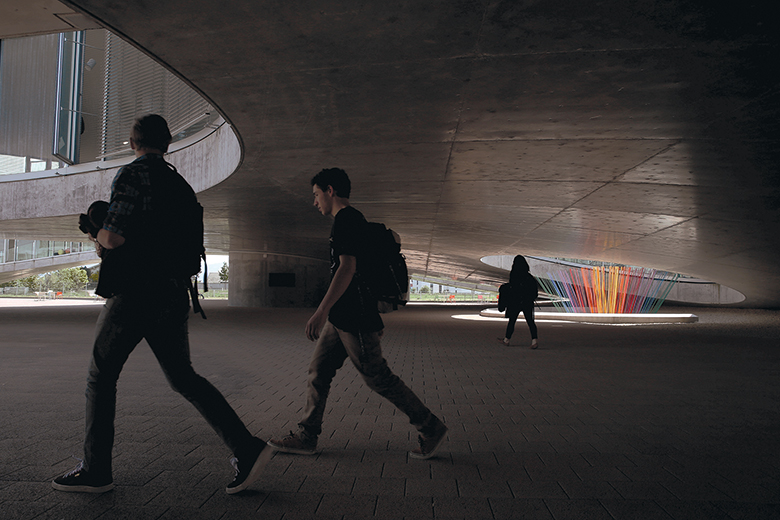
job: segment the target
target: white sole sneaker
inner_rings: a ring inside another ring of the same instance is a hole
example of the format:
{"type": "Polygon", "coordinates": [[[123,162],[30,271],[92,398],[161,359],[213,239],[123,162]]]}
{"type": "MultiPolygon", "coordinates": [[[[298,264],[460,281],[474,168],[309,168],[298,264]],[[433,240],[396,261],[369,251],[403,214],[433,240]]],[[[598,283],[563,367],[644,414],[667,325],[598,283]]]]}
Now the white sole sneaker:
{"type": "Polygon", "coordinates": [[[245,490],[259,478],[266,466],[273,456],[273,450],[265,446],[258,456],[247,477],[242,483],[234,487],[227,487],[226,490],[227,494],[235,494],[245,490]]]}
{"type": "Polygon", "coordinates": [[[116,486],[112,483],[101,486],[75,485],[64,485],[52,482],[53,489],[64,492],[74,492],[93,493],[97,494],[106,492],[112,490],[116,486]]]}

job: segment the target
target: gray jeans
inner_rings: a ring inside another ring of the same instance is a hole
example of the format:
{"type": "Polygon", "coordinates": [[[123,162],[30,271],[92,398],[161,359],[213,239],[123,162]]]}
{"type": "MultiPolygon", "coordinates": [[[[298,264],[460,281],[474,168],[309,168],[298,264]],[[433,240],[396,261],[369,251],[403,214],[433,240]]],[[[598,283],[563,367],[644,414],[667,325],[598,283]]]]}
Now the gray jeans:
{"type": "Polygon", "coordinates": [[[353,334],[336,328],[331,322],[327,321],[321,333],[312,356],[308,372],[307,401],[303,417],[299,424],[301,435],[308,439],[316,440],[322,430],[323,416],[332,380],[336,372],[348,357],[371,389],[387,399],[409,417],[410,423],[424,436],[433,436],[440,421],[404,383],[400,378],[392,373],[381,353],[380,338],[379,332],[353,334]]]}

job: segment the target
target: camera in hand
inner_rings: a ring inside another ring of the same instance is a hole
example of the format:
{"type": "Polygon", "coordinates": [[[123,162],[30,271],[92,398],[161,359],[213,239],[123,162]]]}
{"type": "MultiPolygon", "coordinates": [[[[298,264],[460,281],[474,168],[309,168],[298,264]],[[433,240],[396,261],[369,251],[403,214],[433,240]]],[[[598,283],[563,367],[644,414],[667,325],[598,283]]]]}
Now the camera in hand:
{"type": "Polygon", "coordinates": [[[103,224],[108,212],[109,203],[105,201],[100,200],[94,202],[90,205],[86,214],[82,213],[79,217],[79,228],[83,233],[92,235],[92,237],[96,237],[103,224]]]}

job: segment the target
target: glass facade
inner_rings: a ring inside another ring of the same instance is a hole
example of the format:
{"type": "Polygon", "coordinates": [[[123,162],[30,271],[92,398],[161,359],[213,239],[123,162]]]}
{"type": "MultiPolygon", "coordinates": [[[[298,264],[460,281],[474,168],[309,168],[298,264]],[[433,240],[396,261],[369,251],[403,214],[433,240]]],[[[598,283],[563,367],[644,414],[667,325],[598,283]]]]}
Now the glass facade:
{"type": "MultiPolygon", "coordinates": [[[[17,155],[0,155],[0,182],[7,175],[49,171],[71,165],[133,156],[127,140],[134,117],[148,113],[160,114],[167,119],[174,143],[207,129],[219,127],[220,116],[214,108],[187,84],[132,45],[106,30],[66,32],[58,35],[52,46],[38,48],[35,43],[52,35],[30,37],[33,42],[21,47],[16,54],[33,53],[40,61],[56,52],[56,67],[52,66],[50,87],[41,87],[50,103],[46,104],[45,125],[37,125],[42,130],[30,138],[35,141],[45,141],[45,155],[26,147],[6,147],[3,151],[19,151],[17,155]]],[[[20,83],[39,79],[25,68],[24,74],[15,76],[20,83]]],[[[26,132],[26,126],[12,127],[13,132],[26,132]]],[[[18,116],[21,121],[27,115],[21,112],[18,116]]]]}
{"type": "Polygon", "coordinates": [[[21,157],[8,155],[0,155],[0,174],[8,174],[25,172],[25,168],[26,162],[25,157],[21,157]]]}
{"type": "Polygon", "coordinates": [[[21,261],[32,260],[34,257],[34,241],[30,240],[17,240],[16,243],[16,261],[21,261]]]}
{"type": "Polygon", "coordinates": [[[49,161],[31,157],[27,157],[7,155],[0,154],[0,175],[5,175],[34,172],[59,168],[63,165],[58,161],[49,161]]]}
{"type": "MultiPolygon", "coordinates": [[[[2,113],[8,115],[8,106],[28,106],[15,100],[26,100],[26,91],[32,84],[41,91],[35,104],[41,115],[31,131],[21,123],[3,130],[2,136],[25,135],[24,139],[4,140],[3,151],[10,154],[0,154],[0,182],[20,180],[13,175],[43,172],[29,177],[55,177],[55,170],[75,164],[132,156],[127,140],[133,119],[143,113],[158,113],[167,119],[175,143],[207,129],[218,129],[220,117],[216,110],[188,85],[130,44],[105,30],[94,30],[30,37],[18,45],[14,55],[17,74],[4,76],[3,88],[5,93],[9,84],[19,87],[3,99],[2,113]],[[42,82],[38,76],[40,69],[48,72],[42,82]]],[[[94,250],[92,242],[0,239],[0,263],[25,262],[94,250]]],[[[31,121],[27,109],[10,118],[0,118],[0,121],[31,121]]],[[[5,55],[2,63],[11,64],[5,55]]]]}
{"type": "Polygon", "coordinates": [[[0,263],[28,261],[29,260],[89,251],[94,250],[94,244],[90,242],[23,240],[5,239],[0,241],[0,263]]]}

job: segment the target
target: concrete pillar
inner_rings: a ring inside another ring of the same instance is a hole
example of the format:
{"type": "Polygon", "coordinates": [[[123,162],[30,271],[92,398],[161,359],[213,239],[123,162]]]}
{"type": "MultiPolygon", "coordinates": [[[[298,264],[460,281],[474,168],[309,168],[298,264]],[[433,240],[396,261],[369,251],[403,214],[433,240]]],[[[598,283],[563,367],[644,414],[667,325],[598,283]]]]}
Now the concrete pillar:
{"type": "Polygon", "coordinates": [[[329,263],[323,260],[292,255],[283,255],[267,253],[241,252],[230,252],[229,257],[230,274],[229,281],[229,306],[244,307],[315,307],[319,304],[327,289],[330,280],[329,263]]]}

